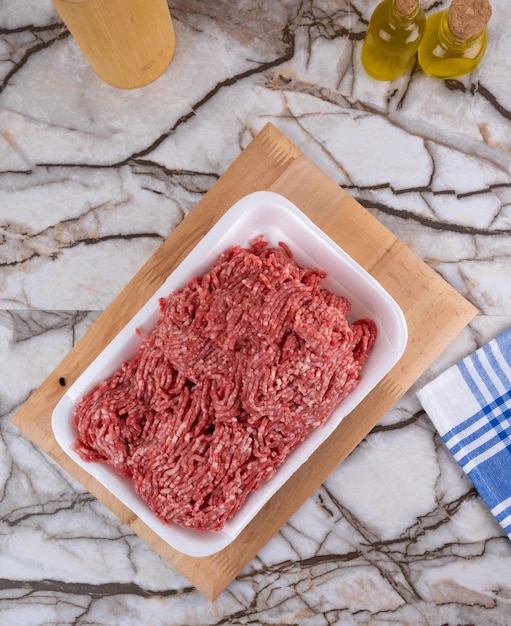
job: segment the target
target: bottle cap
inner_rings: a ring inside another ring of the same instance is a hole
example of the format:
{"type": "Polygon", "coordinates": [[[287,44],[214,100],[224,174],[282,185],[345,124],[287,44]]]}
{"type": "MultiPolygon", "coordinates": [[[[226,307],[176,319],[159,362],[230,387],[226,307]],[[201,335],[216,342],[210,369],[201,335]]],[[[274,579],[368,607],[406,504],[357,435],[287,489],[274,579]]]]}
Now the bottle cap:
{"type": "Polygon", "coordinates": [[[407,16],[411,14],[416,8],[418,4],[418,0],[396,0],[396,8],[398,13],[402,16],[407,16]]]}
{"type": "Polygon", "coordinates": [[[482,31],[488,22],[492,14],[492,9],[489,0],[453,0],[448,10],[448,25],[453,35],[457,38],[463,40],[469,39],[482,31]]]}

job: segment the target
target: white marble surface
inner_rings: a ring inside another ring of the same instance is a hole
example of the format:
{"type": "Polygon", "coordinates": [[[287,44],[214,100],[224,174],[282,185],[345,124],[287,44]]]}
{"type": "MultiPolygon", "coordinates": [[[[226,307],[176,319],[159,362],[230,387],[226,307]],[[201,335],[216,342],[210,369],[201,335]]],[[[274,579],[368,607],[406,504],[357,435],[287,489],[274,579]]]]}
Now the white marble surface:
{"type": "MultiPolygon", "coordinates": [[[[136,625],[295,624],[317,626],[336,624],[511,624],[511,544],[441,442],[413,391],[511,324],[511,59],[508,55],[511,8],[506,0],[494,0],[488,52],[479,70],[458,81],[438,82],[418,72],[389,83],[378,83],[365,76],[359,61],[361,41],[375,0],[311,0],[169,1],[177,33],[177,54],[165,75],[141,90],[121,91],[102,83],[90,69],[47,0],[0,1],[0,620],[3,625],[136,625]],[[215,602],[210,602],[11,425],[11,417],[159,245],[268,120],[290,137],[301,149],[479,309],[480,313],[348,458],[215,602]]],[[[422,0],[427,13],[447,3],[422,0]]]]}

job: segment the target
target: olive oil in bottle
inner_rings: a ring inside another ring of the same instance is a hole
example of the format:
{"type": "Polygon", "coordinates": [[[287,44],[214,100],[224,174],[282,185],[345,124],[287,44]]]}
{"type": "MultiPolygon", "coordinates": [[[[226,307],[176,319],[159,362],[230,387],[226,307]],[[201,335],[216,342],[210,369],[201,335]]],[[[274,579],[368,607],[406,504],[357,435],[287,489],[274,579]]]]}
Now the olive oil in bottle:
{"type": "Polygon", "coordinates": [[[418,0],[383,0],[375,9],[371,16],[366,35],[364,39],[361,56],[363,67],[372,78],[383,81],[390,81],[400,76],[414,67],[416,60],[416,53],[425,30],[426,18],[418,0]]]}
{"type": "Polygon", "coordinates": [[[426,32],[419,46],[418,55],[420,67],[427,75],[442,79],[453,79],[467,74],[475,70],[484,56],[487,45],[487,25],[492,13],[491,5],[488,0],[454,0],[447,10],[435,13],[427,19],[426,32]]]}

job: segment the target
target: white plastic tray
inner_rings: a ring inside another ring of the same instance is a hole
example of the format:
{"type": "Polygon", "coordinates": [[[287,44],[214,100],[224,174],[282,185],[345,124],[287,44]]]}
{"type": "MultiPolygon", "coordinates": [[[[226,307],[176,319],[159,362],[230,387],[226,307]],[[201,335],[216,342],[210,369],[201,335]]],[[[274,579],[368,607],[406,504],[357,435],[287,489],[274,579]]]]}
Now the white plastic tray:
{"type": "Polygon", "coordinates": [[[405,319],[397,304],[379,284],[293,204],[277,193],[261,191],[245,196],[224,215],[167,279],[162,286],[72,385],[55,408],[52,417],[52,426],[57,442],[73,461],[94,477],[164,540],[179,552],[196,557],[208,556],[227,547],[271,497],[335,429],[346,415],[352,411],[398,361],[406,347],[407,331],[405,319]],[[198,531],[165,524],[154,515],[146,503],[135,492],[129,479],[122,478],[103,463],[85,463],[71,448],[77,435],[72,423],[75,406],[79,399],[96,384],[112,375],[121,364],[134,356],[144,336],[152,332],[159,315],[159,298],[168,296],[173,290],[183,287],[191,279],[208,271],[220,254],[233,245],[247,245],[261,233],[272,246],[283,240],[289,247],[299,265],[326,269],[325,287],[348,298],[352,306],[351,318],[370,317],[377,323],[378,335],[374,348],[363,369],[360,384],[338,407],[323,426],[315,431],[289,455],[273,477],[249,496],[243,506],[221,531],[198,531]]]}

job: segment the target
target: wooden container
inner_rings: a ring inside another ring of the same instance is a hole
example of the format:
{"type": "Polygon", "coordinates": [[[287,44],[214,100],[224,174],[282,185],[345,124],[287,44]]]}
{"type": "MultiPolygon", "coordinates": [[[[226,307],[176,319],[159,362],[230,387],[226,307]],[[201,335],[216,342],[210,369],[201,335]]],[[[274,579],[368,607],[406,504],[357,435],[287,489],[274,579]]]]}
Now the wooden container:
{"type": "Polygon", "coordinates": [[[175,36],[172,21],[166,0],[52,0],[54,6],[98,76],[110,85],[121,88],[137,88],[152,82],[166,70],[173,56],[175,48],[175,36]]]}

